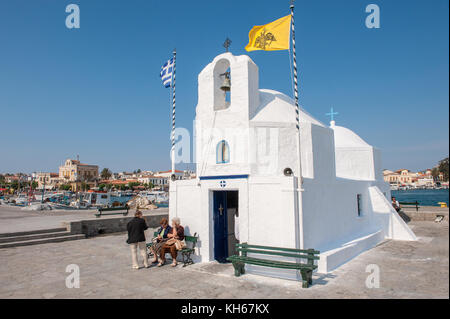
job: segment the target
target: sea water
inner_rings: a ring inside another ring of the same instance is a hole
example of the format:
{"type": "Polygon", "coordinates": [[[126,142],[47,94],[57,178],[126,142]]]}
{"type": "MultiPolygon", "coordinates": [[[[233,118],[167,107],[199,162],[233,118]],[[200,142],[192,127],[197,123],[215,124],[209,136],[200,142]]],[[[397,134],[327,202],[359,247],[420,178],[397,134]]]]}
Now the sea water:
{"type": "Polygon", "coordinates": [[[413,202],[418,201],[419,205],[426,206],[440,206],[439,202],[444,202],[449,204],[449,189],[413,189],[411,190],[399,190],[391,191],[392,196],[396,197],[399,202],[413,202]]]}

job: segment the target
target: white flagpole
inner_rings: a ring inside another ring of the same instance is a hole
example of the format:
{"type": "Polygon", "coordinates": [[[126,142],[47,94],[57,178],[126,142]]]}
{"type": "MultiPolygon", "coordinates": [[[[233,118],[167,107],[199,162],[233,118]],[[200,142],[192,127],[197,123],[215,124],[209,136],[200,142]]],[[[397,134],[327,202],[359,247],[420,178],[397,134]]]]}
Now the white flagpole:
{"type": "Polygon", "coordinates": [[[176,105],[175,92],[176,68],[176,49],[174,49],[173,54],[173,66],[172,87],[172,126],[171,139],[172,143],[171,152],[171,160],[172,164],[171,167],[172,179],[175,174],[175,109],[176,105]]]}
{"type": "Polygon", "coordinates": [[[298,156],[297,179],[297,197],[298,201],[296,206],[297,206],[295,217],[295,233],[296,249],[304,249],[304,244],[303,240],[304,236],[303,227],[303,218],[302,195],[302,186],[303,182],[302,177],[301,158],[300,137],[300,122],[299,118],[300,114],[300,109],[298,100],[298,79],[296,59],[295,36],[294,11],[294,4],[292,0],[290,7],[291,15],[291,30],[292,34],[293,56],[294,80],[294,95],[295,103],[296,119],[297,141],[298,156]]]}

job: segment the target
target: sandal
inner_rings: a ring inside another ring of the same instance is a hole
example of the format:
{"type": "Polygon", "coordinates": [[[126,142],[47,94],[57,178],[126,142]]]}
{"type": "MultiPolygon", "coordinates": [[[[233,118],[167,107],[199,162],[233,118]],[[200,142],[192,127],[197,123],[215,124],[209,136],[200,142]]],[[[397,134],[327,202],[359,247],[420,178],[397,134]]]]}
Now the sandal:
{"type": "Polygon", "coordinates": [[[164,265],[164,262],[159,262],[157,266],[160,267],[164,265]]]}
{"type": "Polygon", "coordinates": [[[172,267],[176,267],[177,266],[177,262],[173,262],[171,265],[172,267]]]}

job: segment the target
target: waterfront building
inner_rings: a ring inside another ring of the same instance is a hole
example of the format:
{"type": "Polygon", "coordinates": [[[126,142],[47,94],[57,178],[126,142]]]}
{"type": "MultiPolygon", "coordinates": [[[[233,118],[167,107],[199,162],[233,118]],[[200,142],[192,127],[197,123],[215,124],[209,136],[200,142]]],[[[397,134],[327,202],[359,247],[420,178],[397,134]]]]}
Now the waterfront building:
{"type": "Polygon", "coordinates": [[[384,170],[383,173],[384,181],[388,183],[393,186],[400,186],[423,187],[435,187],[437,182],[444,182],[444,174],[440,171],[437,176],[433,177],[432,170],[429,169],[415,173],[410,171],[406,169],[401,169],[394,171],[388,170],[384,170]]]}
{"type": "Polygon", "coordinates": [[[418,173],[415,173],[410,171],[406,169],[402,169],[394,171],[386,170],[383,171],[383,175],[384,181],[392,185],[398,185],[396,186],[407,185],[412,186],[416,185],[417,182],[419,178],[420,177],[418,173]]]}
{"type": "MultiPolygon", "coordinates": [[[[171,178],[172,172],[173,171],[170,170],[166,171],[160,171],[154,174],[155,177],[162,177],[167,179],[168,180],[171,178]]],[[[177,180],[181,180],[185,176],[185,172],[180,170],[175,170],[174,175],[175,175],[177,180]]]]}
{"type": "Polygon", "coordinates": [[[161,186],[168,186],[168,178],[159,176],[149,175],[151,176],[143,176],[138,178],[138,181],[143,184],[152,184],[156,187],[161,186]]]}
{"type": "MultiPolygon", "coordinates": [[[[198,101],[195,120],[195,151],[197,179],[170,181],[169,217],[179,216],[188,234],[200,236],[196,259],[203,262],[215,260],[223,263],[229,255],[235,253],[234,244],[238,241],[258,245],[298,248],[313,248],[321,251],[318,271],[326,273],[386,239],[417,240],[414,234],[391,206],[389,184],[384,183],[381,166],[381,152],[366,142],[350,129],[337,125],[332,120],[330,127],[325,125],[302,109],[300,113],[300,144],[302,185],[297,185],[299,151],[295,108],[292,100],[281,92],[267,89],[259,89],[258,67],[247,55],[235,56],[228,52],[218,56],[199,73],[198,80],[198,101]],[[225,73],[231,81],[231,89],[223,86],[225,73]]],[[[298,273],[289,270],[283,271],[246,265],[247,271],[273,276],[282,276],[286,278],[298,278],[298,273]]]]}
{"type": "Polygon", "coordinates": [[[38,184],[38,189],[44,189],[44,185],[46,190],[48,190],[55,189],[61,182],[61,180],[58,173],[44,172],[40,172],[36,174],[36,180],[38,184]]]}
{"type": "Polygon", "coordinates": [[[72,186],[72,191],[77,191],[82,190],[83,182],[91,187],[95,187],[99,178],[98,167],[97,165],[83,164],[79,160],[67,159],[63,165],[59,167],[59,177],[62,183],[69,184],[72,186]]]}
{"type": "Polygon", "coordinates": [[[13,175],[6,175],[5,178],[5,182],[8,183],[12,183],[16,181],[18,182],[19,180],[19,176],[13,175]]]}

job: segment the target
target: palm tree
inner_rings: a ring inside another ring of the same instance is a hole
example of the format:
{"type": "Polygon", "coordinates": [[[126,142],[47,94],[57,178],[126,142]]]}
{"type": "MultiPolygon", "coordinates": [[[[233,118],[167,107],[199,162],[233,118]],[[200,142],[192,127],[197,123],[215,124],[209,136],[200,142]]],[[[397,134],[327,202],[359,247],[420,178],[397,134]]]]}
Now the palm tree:
{"type": "Polygon", "coordinates": [[[112,175],[111,171],[107,168],[104,168],[101,172],[100,174],[101,178],[106,180],[110,178],[112,175]]]}

